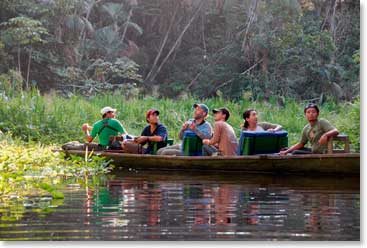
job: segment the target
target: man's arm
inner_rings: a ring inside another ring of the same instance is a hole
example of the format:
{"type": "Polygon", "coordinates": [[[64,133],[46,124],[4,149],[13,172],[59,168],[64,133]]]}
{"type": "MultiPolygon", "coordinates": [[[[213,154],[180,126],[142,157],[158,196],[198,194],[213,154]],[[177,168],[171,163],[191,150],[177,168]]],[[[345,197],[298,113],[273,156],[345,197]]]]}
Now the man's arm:
{"type": "Polygon", "coordinates": [[[140,144],[143,143],[150,141],[151,142],[160,142],[164,140],[164,137],[163,137],[159,135],[155,135],[153,136],[141,136],[135,140],[135,142],[140,144]]]}
{"type": "Polygon", "coordinates": [[[136,144],[137,143],[140,144],[144,144],[149,141],[152,142],[160,142],[164,140],[162,136],[156,135],[154,136],[141,136],[134,140],[136,144]]]}
{"type": "Polygon", "coordinates": [[[203,132],[198,129],[196,124],[194,123],[193,122],[190,126],[190,128],[199,138],[203,140],[206,139],[210,139],[212,136],[212,130],[210,125],[206,124],[206,130],[203,132]]]}
{"type": "Polygon", "coordinates": [[[218,144],[220,140],[221,128],[221,123],[216,123],[214,129],[213,137],[211,139],[210,138],[209,145],[213,145],[218,144]]]}
{"type": "Polygon", "coordinates": [[[140,144],[144,143],[144,144],[149,141],[152,142],[160,142],[165,140],[167,136],[167,130],[165,126],[160,126],[157,131],[157,134],[153,136],[147,136],[146,133],[147,135],[146,129],[143,130],[142,135],[143,136],[138,137],[135,141],[135,142],[140,144]]]}
{"type": "Polygon", "coordinates": [[[325,145],[327,142],[329,137],[331,137],[335,136],[339,134],[339,131],[335,128],[323,134],[320,138],[318,142],[321,145],[325,145]]]}
{"type": "Polygon", "coordinates": [[[183,140],[181,139],[183,139],[183,134],[186,129],[187,131],[187,129],[189,125],[185,122],[186,123],[183,123],[182,127],[179,133],[179,139],[183,140]]]}
{"type": "Polygon", "coordinates": [[[94,138],[91,136],[89,131],[92,130],[92,127],[87,124],[83,124],[82,126],[82,130],[86,133],[85,134],[86,139],[89,143],[93,141],[94,138]]]}
{"type": "Polygon", "coordinates": [[[296,144],[292,146],[288,149],[279,153],[281,155],[285,155],[292,152],[296,150],[302,149],[308,141],[308,139],[307,134],[308,130],[306,125],[303,129],[302,134],[301,140],[296,144]]]}
{"type": "Polygon", "coordinates": [[[166,140],[168,135],[167,128],[165,126],[161,125],[160,125],[156,132],[156,135],[153,136],[148,139],[151,141],[156,142],[160,142],[166,140]]]}
{"type": "Polygon", "coordinates": [[[296,150],[302,149],[304,146],[304,144],[302,143],[298,143],[292,146],[288,149],[284,151],[280,151],[279,155],[280,154],[281,155],[285,155],[292,152],[296,150]]]}
{"type": "Polygon", "coordinates": [[[117,127],[119,133],[122,135],[128,135],[128,134],[121,122],[118,120],[117,121],[118,125],[118,129],[117,127]]]}
{"type": "Polygon", "coordinates": [[[324,145],[327,144],[327,141],[329,137],[331,137],[335,136],[339,134],[338,130],[332,125],[331,124],[330,122],[325,119],[320,119],[320,123],[321,129],[325,132],[320,138],[318,142],[320,145],[324,145]]]}

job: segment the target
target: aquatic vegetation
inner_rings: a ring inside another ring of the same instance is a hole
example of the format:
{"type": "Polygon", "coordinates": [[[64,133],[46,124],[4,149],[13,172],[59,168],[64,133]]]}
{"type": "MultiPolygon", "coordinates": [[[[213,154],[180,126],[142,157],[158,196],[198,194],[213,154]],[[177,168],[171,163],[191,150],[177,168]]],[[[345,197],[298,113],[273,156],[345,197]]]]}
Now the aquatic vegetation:
{"type": "Polygon", "coordinates": [[[21,218],[25,208],[30,207],[36,212],[41,214],[45,214],[53,208],[63,203],[64,194],[58,190],[59,187],[68,183],[68,179],[80,179],[78,185],[88,185],[89,182],[96,183],[99,181],[92,178],[109,172],[111,168],[108,161],[106,162],[104,158],[95,156],[93,157],[89,153],[85,158],[75,157],[65,159],[64,154],[51,151],[56,147],[50,146],[24,144],[15,141],[11,142],[11,138],[2,136],[2,140],[0,139],[0,206],[9,206],[11,210],[9,214],[5,215],[0,213],[0,219],[8,221],[21,218]]]}

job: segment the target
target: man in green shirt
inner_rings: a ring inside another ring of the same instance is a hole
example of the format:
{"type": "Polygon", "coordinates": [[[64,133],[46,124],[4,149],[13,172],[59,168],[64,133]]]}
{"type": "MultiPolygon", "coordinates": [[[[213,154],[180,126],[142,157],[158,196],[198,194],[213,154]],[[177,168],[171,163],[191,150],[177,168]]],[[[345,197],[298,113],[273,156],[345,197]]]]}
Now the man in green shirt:
{"type": "Polygon", "coordinates": [[[302,137],[299,142],[288,149],[280,152],[280,155],[285,155],[289,153],[298,154],[317,153],[321,154],[327,152],[327,144],[328,138],[338,135],[339,131],[326,120],[322,119],[318,120],[319,112],[318,106],[314,104],[310,104],[305,107],[304,111],[307,121],[308,119],[308,124],[303,128],[302,137]],[[311,149],[307,151],[304,147],[309,141],[311,145],[311,149]]]}
{"type": "Polygon", "coordinates": [[[110,136],[116,136],[119,134],[123,135],[127,133],[121,123],[115,118],[115,114],[116,110],[108,106],[101,109],[101,114],[103,119],[94,123],[92,127],[87,124],[87,123],[82,125],[82,130],[85,131],[86,138],[88,142],[92,142],[97,135],[99,138],[99,145],[104,148],[110,145],[110,136]],[[89,133],[90,129],[92,131],[89,133]]]}

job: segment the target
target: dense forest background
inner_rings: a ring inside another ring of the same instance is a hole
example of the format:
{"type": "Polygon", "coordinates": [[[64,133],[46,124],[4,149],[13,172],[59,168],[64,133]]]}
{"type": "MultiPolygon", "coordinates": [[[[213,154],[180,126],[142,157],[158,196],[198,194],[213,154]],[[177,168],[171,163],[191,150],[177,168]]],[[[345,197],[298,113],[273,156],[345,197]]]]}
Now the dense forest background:
{"type": "Polygon", "coordinates": [[[359,96],[360,40],[360,1],[349,0],[63,0],[0,0],[0,90],[8,94],[35,86],[43,92],[56,91],[66,96],[76,92],[89,96],[112,90],[119,91],[127,97],[143,94],[159,97],[184,98],[190,95],[199,98],[218,96],[230,99],[266,100],[275,96],[280,104],[288,97],[298,100],[327,99],[351,101],[359,96]]]}

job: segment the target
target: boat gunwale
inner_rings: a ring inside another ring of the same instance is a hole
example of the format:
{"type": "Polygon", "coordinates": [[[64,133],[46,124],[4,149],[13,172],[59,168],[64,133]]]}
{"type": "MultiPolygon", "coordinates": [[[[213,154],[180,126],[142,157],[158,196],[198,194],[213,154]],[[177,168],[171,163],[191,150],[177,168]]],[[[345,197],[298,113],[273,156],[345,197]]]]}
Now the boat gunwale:
{"type": "MultiPolygon", "coordinates": [[[[130,154],[112,151],[91,151],[92,155],[105,157],[113,160],[113,164],[119,167],[125,167],[138,169],[181,170],[230,171],[257,173],[275,173],[298,174],[312,174],[316,173],[320,174],[359,175],[361,170],[360,163],[360,154],[356,153],[340,154],[342,153],[332,154],[318,154],[296,155],[290,155],[284,156],[271,154],[263,155],[229,156],[179,156],[161,155],[139,154],[130,154]]],[[[82,150],[58,150],[65,154],[66,158],[71,155],[82,156],[86,156],[86,151],[82,150]]]]}
{"type": "MultiPolygon", "coordinates": [[[[113,151],[89,151],[96,155],[109,157],[114,156],[120,157],[139,158],[153,158],[158,159],[181,160],[189,160],[187,161],[196,160],[202,160],[206,161],[217,160],[238,160],[249,159],[255,160],[268,159],[272,160],[311,159],[339,158],[360,158],[360,153],[346,153],[324,154],[315,154],[293,155],[284,155],[284,156],[273,154],[250,155],[246,155],[238,156],[240,155],[232,156],[185,156],[163,155],[139,154],[132,154],[113,151]]],[[[61,150],[54,150],[57,152],[62,152],[68,154],[76,154],[80,155],[85,154],[86,151],[82,150],[61,150]]]]}

